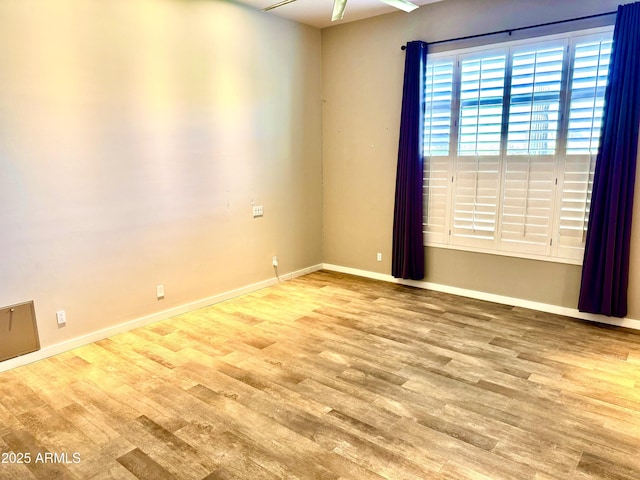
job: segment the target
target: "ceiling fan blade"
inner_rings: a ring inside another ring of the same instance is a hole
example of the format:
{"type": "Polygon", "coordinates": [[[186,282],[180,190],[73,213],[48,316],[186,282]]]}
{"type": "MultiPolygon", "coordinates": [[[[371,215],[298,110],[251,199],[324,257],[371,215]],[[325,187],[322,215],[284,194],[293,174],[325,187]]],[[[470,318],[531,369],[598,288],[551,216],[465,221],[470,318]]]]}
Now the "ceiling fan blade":
{"type": "Polygon", "coordinates": [[[382,2],[395,7],[406,12],[410,12],[420,7],[406,0],[380,0],[382,2]]]}
{"type": "Polygon", "coordinates": [[[332,18],[331,20],[334,21],[343,19],[347,0],[334,0],[334,4],[332,18]]]}
{"type": "Polygon", "coordinates": [[[272,5],[268,6],[263,9],[263,11],[268,11],[294,2],[297,0],[284,0],[282,1],[281,1],[272,5]]]}

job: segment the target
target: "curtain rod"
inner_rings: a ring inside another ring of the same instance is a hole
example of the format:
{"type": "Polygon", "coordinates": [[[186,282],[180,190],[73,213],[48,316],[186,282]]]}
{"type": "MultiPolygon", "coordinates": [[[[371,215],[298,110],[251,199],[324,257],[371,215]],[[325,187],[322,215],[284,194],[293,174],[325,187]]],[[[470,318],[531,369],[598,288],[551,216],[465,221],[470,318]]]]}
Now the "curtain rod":
{"type": "MultiPolygon", "coordinates": [[[[617,14],[617,11],[611,11],[602,13],[580,17],[556,21],[534,25],[527,26],[480,34],[471,35],[467,36],[449,39],[432,42],[428,42],[428,45],[434,45],[451,42],[476,38],[500,34],[507,33],[510,35],[514,32],[529,29],[536,28],[570,22],[583,20],[617,14]]],[[[401,50],[406,50],[406,45],[401,46],[401,50]]]]}

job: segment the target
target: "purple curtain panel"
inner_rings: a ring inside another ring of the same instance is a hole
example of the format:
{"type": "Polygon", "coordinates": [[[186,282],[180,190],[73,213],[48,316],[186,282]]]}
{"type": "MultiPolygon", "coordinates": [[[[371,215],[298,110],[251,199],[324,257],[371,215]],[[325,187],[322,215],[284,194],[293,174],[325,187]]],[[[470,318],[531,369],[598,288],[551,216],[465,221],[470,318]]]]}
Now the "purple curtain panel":
{"type": "Polygon", "coordinates": [[[427,43],[414,41],[407,44],[406,51],[399,145],[396,182],[393,232],[392,275],[397,278],[419,280],[423,278],[425,268],[422,223],[423,219],[423,137],[424,115],[424,76],[427,54],[427,43]]]}
{"type": "Polygon", "coordinates": [[[630,240],[640,117],[640,2],[618,6],[609,71],[609,82],[606,89],[601,140],[597,158],[582,273],[582,278],[578,309],[582,311],[616,317],[626,317],[627,310],[630,240]]]}

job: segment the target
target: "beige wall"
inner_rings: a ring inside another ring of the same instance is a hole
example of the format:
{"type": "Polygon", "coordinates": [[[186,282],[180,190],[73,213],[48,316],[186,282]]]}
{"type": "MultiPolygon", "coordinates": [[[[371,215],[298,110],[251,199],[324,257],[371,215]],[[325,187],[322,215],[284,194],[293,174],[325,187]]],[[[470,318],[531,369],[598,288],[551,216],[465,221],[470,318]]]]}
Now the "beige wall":
{"type": "MultiPolygon", "coordinates": [[[[617,10],[618,0],[575,0],[559,2],[551,0],[446,0],[420,9],[410,14],[398,13],[329,28],[322,30],[323,87],[324,259],[327,263],[386,274],[390,273],[394,193],[404,56],[399,47],[412,40],[434,41],[617,10]],[[376,262],[376,252],[383,252],[383,262],[376,262]]],[[[435,248],[426,248],[426,281],[576,309],[581,270],[579,266],[435,248]]],[[[629,318],[640,318],[640,270],[637,266],[640,248],[633,248],[632,257],[629,318]]],[[[633,236],[634,245],[640,245],[640,208],[636,208],[636,218],[633,236]]],[[[614,16],[580,24],[585,28],[614,22],[614,16]]],[[[569,27],[564,26],[537,30],[536,34],[550,34],[569,27]]],[[[502,39],[519,37],[502,35],[502,39]]]]}
{"type": "Polygon", "coordinates": [[[271,257],[278,254],[281,274],[322,262],[321,117],[321,32],[225,1],[200,0],[12,0],[0,2],[0,207],[0,306],[34,299],[43,347],[273,277],[271,257]],[[264,205],[264,218],[252,219],[251,201],[264,205]],[[66,309],[67,326],[58,330],[54,312],[66,309]],[[156,300],[155,285],[165,285],[166,299],[156,300]]]}

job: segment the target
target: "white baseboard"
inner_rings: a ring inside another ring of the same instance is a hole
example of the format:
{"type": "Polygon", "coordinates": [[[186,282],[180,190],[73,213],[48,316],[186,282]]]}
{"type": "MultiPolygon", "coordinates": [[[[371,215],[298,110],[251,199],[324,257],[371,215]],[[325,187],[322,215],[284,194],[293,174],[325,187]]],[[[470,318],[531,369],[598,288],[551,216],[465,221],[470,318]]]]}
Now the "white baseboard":
{"type": "Polygon", "coordinates": [[[46,347],[34,352],[0,362],[0,372],[9,370],[107,338],[125,332],[224,301],[274,285],[282,281],[287,281],[322,269],[421,288],[509,305],[611,325],[640,330],[640,320],[628,318],[617,318],[580,312],[576,309],[472,290],[428,282],[397,279],[390,275],[330,264],[321,264],[281,275],[277,278],[269,279],[172,308],[113,326],[79,337],[46,347]]]}
{"type": "Polygon", "coordinates": [[[37,351],[0,362],[0,372],[10,370],[58,354],[125,332],[179,315],[215,304],[277,284],[322,269],[322,264],[280,275],[278,278],[269,279],[188,303],[113,326],[53,345],[44,347],[37,351]]]}
{"type": "Polygon", "coordinates": [[[576,309],[511,297],[493,294],[485,292],[460,288],[446,285],[428,282],[398,279],[388,274],[384,274],[330,264],[323,264],[322,268],[327,270],[369,278],[388,282],[401,284],[446,293],[508,305],[531,309],[585,320],[593,322],[640,330],[640,320],[629,318],[618,318],[581,312],[576,309]]]}

